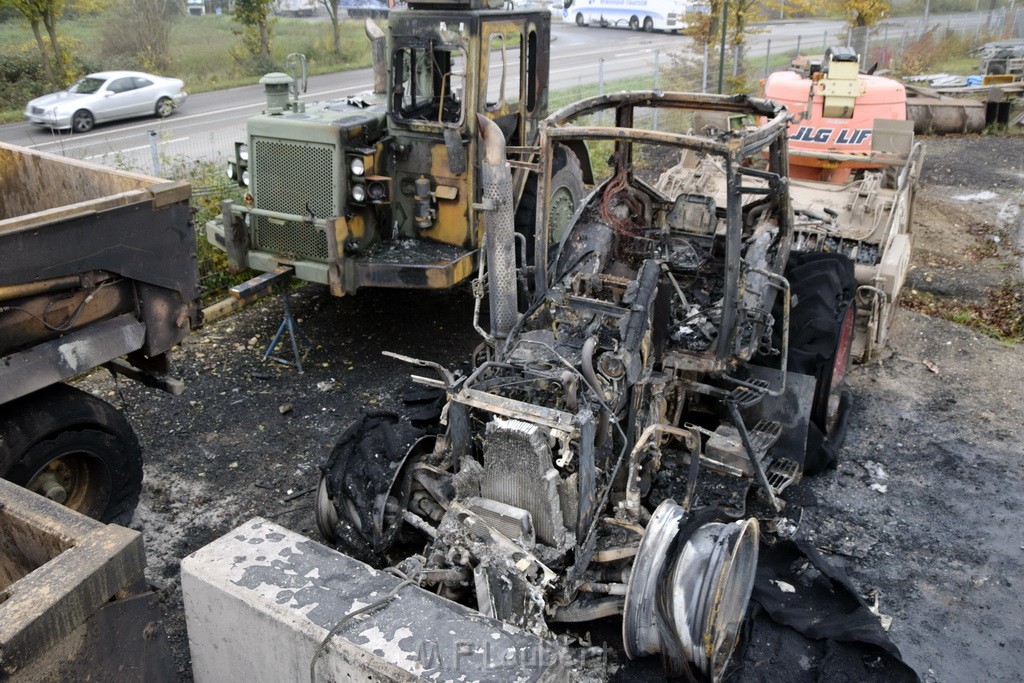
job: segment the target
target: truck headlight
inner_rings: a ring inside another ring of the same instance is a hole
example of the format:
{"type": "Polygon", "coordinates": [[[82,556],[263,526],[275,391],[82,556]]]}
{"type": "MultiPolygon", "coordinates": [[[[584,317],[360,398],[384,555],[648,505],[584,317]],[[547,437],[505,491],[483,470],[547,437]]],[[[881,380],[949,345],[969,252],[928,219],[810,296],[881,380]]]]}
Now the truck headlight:
{"type": "Polygon", "coordinates": [[[364,185],[360,184],[354,184],[351,189],[351,197],[353,201],[360,203],[364,202],[366,199],[366,190],[364,185]]]}
{"type": "Polygon", "coordinates": [[[351,160],[350,164],[350,168],[352,175],[357,176],[362,176],[365,171],[365,167],[364,160],[360,157],[356,157],[351,160]]]}
{"type": "Polygon", "coordinates": [[[236,166],[234,162],[229,161],[227,164],[226,171],[227,177],[232,180],[236,180],[236,166]]]}
{"type": "Polygon", "coordinates": [[[246,144],[240,144],[237,149],[238,157],[243,161],[248,161],[249,157],[247,146],[246,144]]]}
{"type": "Polygon", "coordinates": [[[250,175],[248,170],[244,170],[242,174],[242,181],[244,185],[248,187],[250,183],[250,175]]]}

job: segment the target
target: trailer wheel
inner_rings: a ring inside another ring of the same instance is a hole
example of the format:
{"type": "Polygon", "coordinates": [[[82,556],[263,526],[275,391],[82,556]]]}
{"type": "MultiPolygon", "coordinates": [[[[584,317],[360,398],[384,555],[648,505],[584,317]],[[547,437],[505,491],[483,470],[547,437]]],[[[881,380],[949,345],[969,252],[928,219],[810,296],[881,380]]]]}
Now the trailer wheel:
{"type": "Polygon", "coordinates": [[[835,464],[838,443],[828,443],[842,436],[845,413],[850,401],[842,399],[847,392],[845,378],[850,361],[855,315],[854,297],[857,286],[852,263],[845,255],[830,253],[802,253],[794,252],[791,256],[787,274],[797,304],[791,310],[789,364],[790,370],[815,377],[816,382],[810,417],[811,427],[804,470],[809,473],[822,470],[835,464]]]}
{"type": "Polygon", "coordinates": [[[142,470],[142,454],[137,438],[125,418],[111,405],[87,393],[59,383],[4,406],[7,417],[0,425],[0,471],[3,477],[104,523],[126,524],[131,520],[141,492],[142,470]]]}
{"type": "Polygon", "coordinates": [[[585,25],[585,21],[583,16],[582,13],[577,13],[575,20],[576,25],[579,27],[584,27],[585,25]]]}
{"type": "Polygon", "coordinates": [[[634,31],[639,29],[640,26],[638,18],[635,15],[630,17],[629,22],[629,28],[634,31]]]}
{"type": "MultiPolygon", "coordinates": [[[[550,196],[549,229],[549,244],[557,244],[564,236],[574,212],[585,192],[580,161],[572,151],[563,146],[557,146],[553,165],[553,171],[550,196]]],[[[528,178],[515,215],[516,231],[526,237],[526,252],[528,264],[533,263],[537,196],[537,177],[532,173],[528,178]]]]}
{"type": "Polygon", "coordinates": [[[646,32],[653,32],[653,20],[649,17],[645,17],[643,24],[643,30],[646,32]]]}

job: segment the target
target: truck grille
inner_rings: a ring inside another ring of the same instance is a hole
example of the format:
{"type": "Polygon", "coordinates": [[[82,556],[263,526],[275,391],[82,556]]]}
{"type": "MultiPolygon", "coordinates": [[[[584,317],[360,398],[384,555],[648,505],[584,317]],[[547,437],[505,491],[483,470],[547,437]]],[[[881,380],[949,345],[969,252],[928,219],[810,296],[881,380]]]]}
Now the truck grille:
{"type": "MultiPolygon", "coordinates": [[[[328,145],[253,138],[251,147],[253,187],[256,208],[301,215],[313,214],[315,218],[329,218],[339,214],[334,199],[340,181],[335,172],[339,165],[334,162],[335,147],[328,145]]],[[[253,216],[252,242],[255,249],[287,257],[326,262],[328,258],[327,238],[324,230],[307,223],[292,221],[279,222],[263,217],[253,216]]]]}

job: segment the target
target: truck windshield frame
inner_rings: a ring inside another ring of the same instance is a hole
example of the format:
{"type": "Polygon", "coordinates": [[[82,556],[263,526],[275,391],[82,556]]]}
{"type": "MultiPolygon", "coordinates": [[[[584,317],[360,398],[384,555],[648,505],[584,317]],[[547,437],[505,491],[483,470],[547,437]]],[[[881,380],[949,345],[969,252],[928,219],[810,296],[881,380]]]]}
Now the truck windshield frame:
{"type": "Polygon", "coordinates": [[[401,45],[396,47],[392,56],[393,93],[389,105],[394,120],[410,123],[440,126],[463,126],[465,119],[466,73],[465,68],[467,61],[465,50],[461,47],[435,44],[431,41],[425,45],[401,45]]]}

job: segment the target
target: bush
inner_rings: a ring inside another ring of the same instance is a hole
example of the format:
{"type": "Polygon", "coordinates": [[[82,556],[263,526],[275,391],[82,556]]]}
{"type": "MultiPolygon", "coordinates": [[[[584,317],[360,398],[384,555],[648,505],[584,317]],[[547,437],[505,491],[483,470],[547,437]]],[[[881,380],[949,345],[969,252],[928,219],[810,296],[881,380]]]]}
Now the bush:
{"type": "Polygon", "coordinates": [[[10,103],[22,103],[46,93],[49,89],[40,63],[37,55],[15,54],[13,55],[0,55],[0,100],[10,103]]]}
{"type": "Polygon", "coordinates": [[[965,59],[972,47],[971,43],[972,37],[954,32],[934,28],[922,34],[916,41],[907,45],[894,71],[898,75],[906,75],[923,74],[947,69],[949,61],[965,59]]]}
{"type": "MultiPolygon", "coordinates": [[[[21,50],[13,54],[0,54],[0,101],[19,109],[31,99],[55,91],[47,81],[34,45],[24,45],[21,50]]],[[[87,71],[88,65],[78,59],[67,57],[61,71],[65,74],[65,81],[70,82],[87,71]]],[[[65,52],[65,57],[71,52],[65,52]]]]}

